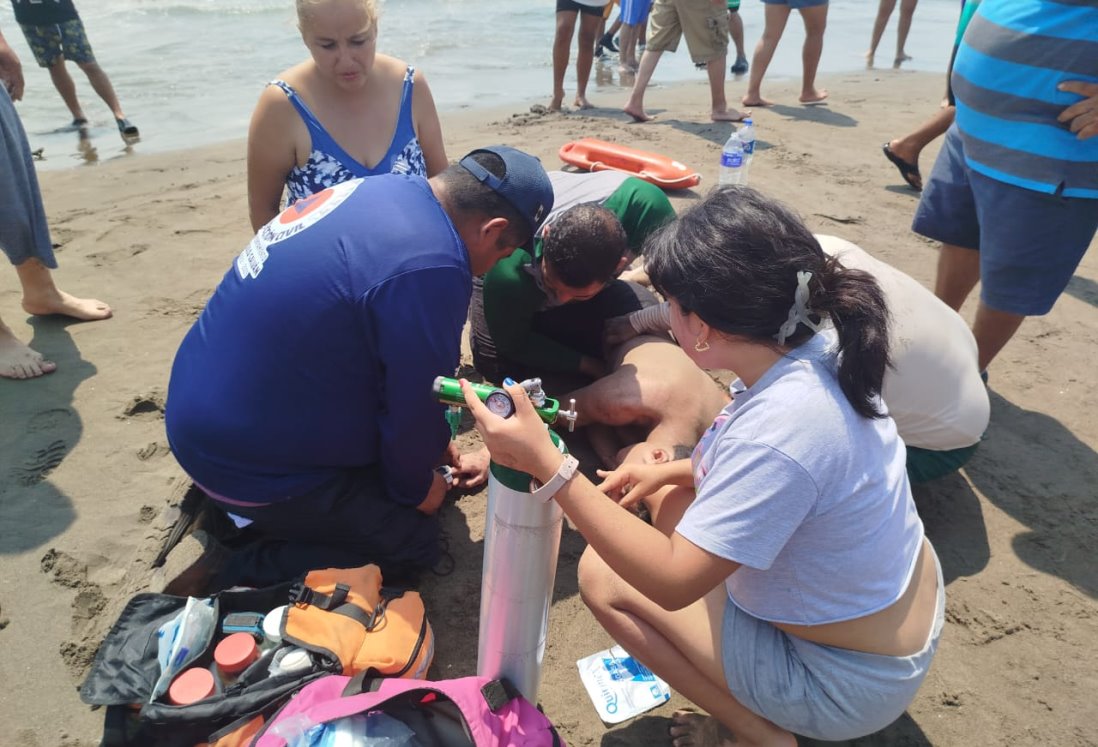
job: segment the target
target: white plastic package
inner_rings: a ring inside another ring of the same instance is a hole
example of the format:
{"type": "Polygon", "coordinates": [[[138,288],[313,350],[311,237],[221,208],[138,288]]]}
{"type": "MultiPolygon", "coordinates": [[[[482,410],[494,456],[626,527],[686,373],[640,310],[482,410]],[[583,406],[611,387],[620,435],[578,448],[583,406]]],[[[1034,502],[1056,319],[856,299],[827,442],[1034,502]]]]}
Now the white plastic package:
{"type": "Polygon", "coordinates": [[[607,724],[616,724],[638,715],[670,700],[670,690],[667,684],[618,645],[576,661],[580,677],[600,717],[607,724]]]}
{"type": "Polygon", "coordinates": [[[150,703],[154,701],[166,692],[173,678],[200,654],[212,637],[216,622],[214,615],[212,600],[189,597],[183,610],[174,618],[160,627],[157,632],[158,642],[158,660],[160,667],[160,675],[153,689],[150,703]]]}

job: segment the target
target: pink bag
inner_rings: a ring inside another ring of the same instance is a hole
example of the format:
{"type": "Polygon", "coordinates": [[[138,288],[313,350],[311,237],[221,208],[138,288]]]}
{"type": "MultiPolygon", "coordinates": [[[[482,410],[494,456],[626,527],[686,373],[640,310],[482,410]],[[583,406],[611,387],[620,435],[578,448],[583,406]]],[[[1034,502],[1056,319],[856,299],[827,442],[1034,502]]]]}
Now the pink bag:
{"type": "Polygon", "coordinates": [[[367,678],[361,674],[353,678],[335,675],[323,677],[307,685],[275,715],[257,736],[254,747],[287,747],[310,731],[349,717],[382,714],[400,722],[399,729],[412,732],[419,744],[431,747],[567,747],[549,720],[505,681],[474,677],[438,681],[386,678],[367,678]]]}

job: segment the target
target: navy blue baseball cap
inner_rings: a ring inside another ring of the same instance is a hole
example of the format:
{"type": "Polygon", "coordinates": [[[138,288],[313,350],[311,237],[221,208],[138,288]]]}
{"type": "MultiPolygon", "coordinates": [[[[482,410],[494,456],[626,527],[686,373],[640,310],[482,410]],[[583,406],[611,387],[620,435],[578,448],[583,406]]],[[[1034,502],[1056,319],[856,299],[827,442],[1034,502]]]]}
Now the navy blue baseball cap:
{"type": "Polygon", "coordinates": [[[509,203],[527,220],[530,230],[530,239],[521,248],[532,249],[534,236],[553,207],[554,197],[551,183],[538,158],[509,146],[496,145],[477,149],[464,156],[459,163],[479,181],[492,189],[509,203]],[[501,158],[505,165],[504,177],[497,177],[471,157],[480,152],[492,153],[501,158]]]}

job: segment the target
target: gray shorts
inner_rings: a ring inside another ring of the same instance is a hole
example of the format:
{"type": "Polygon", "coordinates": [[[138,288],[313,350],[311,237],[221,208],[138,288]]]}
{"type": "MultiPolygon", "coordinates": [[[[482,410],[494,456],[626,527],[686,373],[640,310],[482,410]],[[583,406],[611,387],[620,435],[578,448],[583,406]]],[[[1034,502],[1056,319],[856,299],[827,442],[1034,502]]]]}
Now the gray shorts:
{"type": "Polygon", "coordinates": [[[729,600],[725,612],[722,632],[724,673],[732,695],[751,711],[796,734],[824,741],[848,740],[876,732],[899,718],[914,698],[936,652],[944,622],[945,598],[941,567],[936,558],[938,584],[936,619],[924,648],[914,655],[901,657],[878,655],[815,644],[786,634],[769,623],[749,615],[729,600]]]}

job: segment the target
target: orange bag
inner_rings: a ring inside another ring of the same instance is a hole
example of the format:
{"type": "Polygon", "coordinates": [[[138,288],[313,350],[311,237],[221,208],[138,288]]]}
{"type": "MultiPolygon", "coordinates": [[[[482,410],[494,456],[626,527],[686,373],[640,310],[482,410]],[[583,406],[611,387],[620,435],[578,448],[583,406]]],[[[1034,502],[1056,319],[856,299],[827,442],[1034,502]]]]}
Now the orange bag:
{"type": "Polygon", "coordinates": [[[350,676],[367,671],[371,676],[424,678],[433,659],[435,639],[418,592],[383,587],[379,568],[375,564],[353,569],[329,569],[309,572],[302,583],[293,585],[290,594],[291,604],[283,621],[282,639],[328,658],[333,665],[329,670],[350,676]]]}

